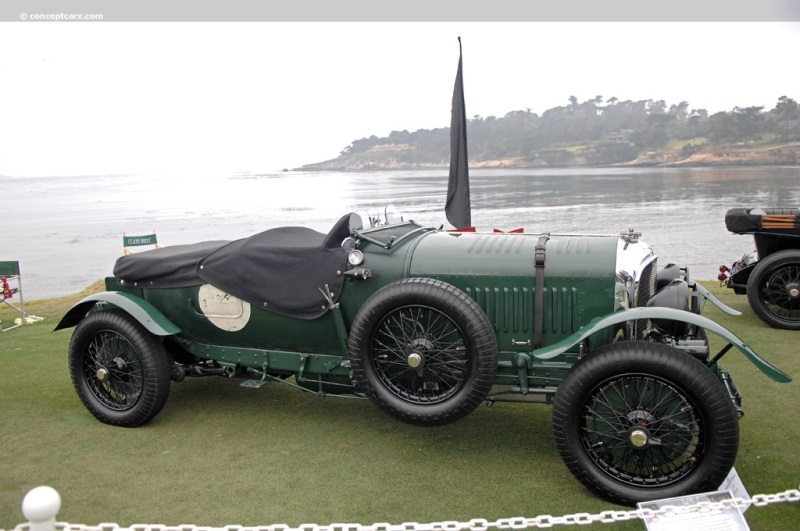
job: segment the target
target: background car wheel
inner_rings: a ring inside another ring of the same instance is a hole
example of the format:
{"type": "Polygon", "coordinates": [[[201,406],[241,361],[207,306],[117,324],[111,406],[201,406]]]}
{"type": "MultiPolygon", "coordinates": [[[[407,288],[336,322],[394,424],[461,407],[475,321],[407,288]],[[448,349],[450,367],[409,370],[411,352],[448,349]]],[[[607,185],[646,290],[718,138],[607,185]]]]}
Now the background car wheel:
{"type": "Polygon", "coordinates": [[[646,342],[623,342],[608,345],[580,360],[568,373],[559,386],[553,403],[552,428],[559,453],[569,469],[584,485],[611,502],[632,505],[638,502],[678,496],[717,488],[733,466],[738,448],[738,421],[734,407],[722,383],[714,373],[690,355],[662,344],[646,342]]]}
{"type": "Polygon", "coordinates": [[[434,279],[412,278],[392,283],[379,290],[366,301],[354,319],[349,340],[350,358],[355,382],[371,400],[384,410],[402,421],[419,425],[441,425],[460,419],[472,411],[484,400],[492,386],[497,364],[497,344],[492,325],[477,303],[452,285],[434,279]]]}
{"type": "Polygon", "coordinates": [[[747,293],[749,304],[756,315],[763,321],[772,327],[796,330],[800,330],[800,250],[792,249],[774,253],[759,261],[748,280],[747,293]]]}
{"type": "Polygon", "coordinates": [[[139,426],[153,417],[162,409],[168,397],[170,382],[170,367],[169,358],[161,342],[127,314],[118,310],[108,310],[91,314],[78,324],[71,339],[69,350],[69,368],[74,388],[87,409],[99,420],[108,424],[127,427],[139,426]]]}

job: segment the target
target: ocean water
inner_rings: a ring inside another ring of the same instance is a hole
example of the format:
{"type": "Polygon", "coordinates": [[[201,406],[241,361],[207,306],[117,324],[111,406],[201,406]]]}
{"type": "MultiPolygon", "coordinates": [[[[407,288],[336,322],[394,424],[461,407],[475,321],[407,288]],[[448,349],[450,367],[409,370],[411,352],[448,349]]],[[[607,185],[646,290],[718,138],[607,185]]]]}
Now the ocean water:
{"type": "MultiPolygon", "coordinates": [[[[233,240],[283,225],[300,225],[326,232],[341,215],[353,211],[376,211],[392,203],[409,218],[424,224],[448,226],[444,213],[447,170],[423,171],[351,173],[339,172],[291,172],[260,175],[143,175],[19,178],[0,178],[0,193],[3,233],[0,260],[20,260],[26,300],[71,294],[110,274],[116,259],[122,254],[122,233],[143,234],[156,230],[160,244],[172,245],[222,239],[233,240]]],[[[724,212],[733,207],[800,207],[800,167],[740,167],[732,168],[611,168],[597,169],[475,170],[471,171],[472,219],[477,228],[509,230],[522,227],[528,232],[615,234],[632,228],[643,233],[642,239],[655,249],[662,263],[669,261],[688,266],[694,278],[714,279],[720,264],[729,263],[754,248],[752,237],[731,235],[724,226],[724,212]]]]}

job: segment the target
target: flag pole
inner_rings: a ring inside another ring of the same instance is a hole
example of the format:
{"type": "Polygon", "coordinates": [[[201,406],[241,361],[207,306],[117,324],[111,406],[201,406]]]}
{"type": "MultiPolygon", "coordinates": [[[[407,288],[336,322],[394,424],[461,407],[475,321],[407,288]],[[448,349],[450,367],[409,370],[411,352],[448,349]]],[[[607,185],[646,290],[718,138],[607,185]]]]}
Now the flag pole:
{"type": "Polygon", "coordinates": [[[463,83],[461,38],[458,36],[459,48],[459,60],[452,101],[450,137],[450,148],[451,154],[447,196],[445,210],[448,221],[459,230],[472,227],[469,182],[467,143],[467,124],[463,83]]]}

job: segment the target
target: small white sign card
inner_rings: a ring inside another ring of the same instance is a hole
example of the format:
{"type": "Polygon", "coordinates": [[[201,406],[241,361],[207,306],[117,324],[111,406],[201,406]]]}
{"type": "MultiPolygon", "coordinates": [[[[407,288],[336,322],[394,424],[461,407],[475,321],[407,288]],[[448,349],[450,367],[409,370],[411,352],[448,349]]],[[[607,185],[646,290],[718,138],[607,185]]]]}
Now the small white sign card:
{"type": "Polygon", "coordinates": [[[741,508],[704,509],[699,511],[683,512],[681,508],[703,502],[715,503],[736,498],[749,500],[750,497],[734,468],[723,482],[718,491],[652,501],[637,504],[640,509],[667,510],[665,514],[649,517],[644,519],[647,531],[668,531],[692,529],[701,529],[705,531],[749,531],[749,527],[746,522],[741,508]]]}

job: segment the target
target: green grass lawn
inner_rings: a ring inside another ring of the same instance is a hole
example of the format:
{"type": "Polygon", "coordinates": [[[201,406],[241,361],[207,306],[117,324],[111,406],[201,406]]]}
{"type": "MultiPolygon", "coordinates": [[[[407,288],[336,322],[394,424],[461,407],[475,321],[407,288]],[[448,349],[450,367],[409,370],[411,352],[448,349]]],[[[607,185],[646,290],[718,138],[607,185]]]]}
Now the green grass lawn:
{"type": "MultiPolygon", "coordinates": [[[[518,516],[556,515],[624,508],[608,504],[582,487],[560,461],[550,431],[549,406],[503,403],[481,408],[456,424],[435,428],[413,427],[392,419],[366,401],[315,397],[272,382],[257,390],[239,387],[240,381],[219,378],[189,379],[173,386],[166,407],[151,423],[136,429],[115,428],[96,421],[84,408],[72,388],[66,363],[70,330],[51,333],[58,320],[79,296],[26,303],[26,310],[47,320],[0,335],[0,528],[10,529],[23,520],[19,503],[34,486],[50,485],[63,496],[58,520],[93,525],[103,522],[214,526],[354,522],[365,524],[504,518],[518,516]]],[[[751,495],[795,489],[800,482],[800,423],[796,420],[800,399],[797,381],[781,385],[770,380],[742,356],[733,350],[724,359],[743,395],[746,415],[741,421],[741,442],[736,468],[751,495]]],[[[750,312],[746,298],[708,284],[714,293],[745,315],[731,318],[708,304],[705,315],[730,328],[767,359],[797,379],[800,374],[799,333],[768,328],[750,312]]],[[[795,529],[800,519],[799,504],[783,504],[750,510],[745,514],[752,529],[795,529]]],[[[614,524],[614,529],[644,529],[641,521],[614,524]]],[[[7,323],[15,317],[3,308],[0,318],[7,323]]],[[[712,347],[722,347],[712,337],[712,347]]]]}

